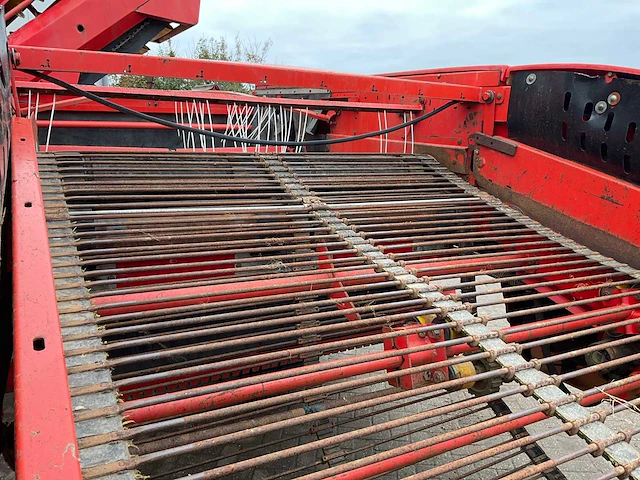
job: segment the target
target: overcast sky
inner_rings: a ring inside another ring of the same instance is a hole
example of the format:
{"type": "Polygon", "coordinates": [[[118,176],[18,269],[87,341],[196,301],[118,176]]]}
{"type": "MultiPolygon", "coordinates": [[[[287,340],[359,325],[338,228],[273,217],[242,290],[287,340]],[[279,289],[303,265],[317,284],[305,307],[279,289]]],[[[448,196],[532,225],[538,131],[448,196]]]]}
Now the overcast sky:
{"type": "Polygon", "coordinates": [[[356,0],[311,2],[282,0],[202,0],[199,25],[176,37],[177,48],[186,50],[202,35],[232,39],[237,35],[262,41],[271,38],[273,42],[267,61],[274,63],[362,73],[370,73],[444,66],[499,63],[520,64],[543,62],[580,62],[605,63],[640,67],[640,0],[438,0],[356,0]]]}

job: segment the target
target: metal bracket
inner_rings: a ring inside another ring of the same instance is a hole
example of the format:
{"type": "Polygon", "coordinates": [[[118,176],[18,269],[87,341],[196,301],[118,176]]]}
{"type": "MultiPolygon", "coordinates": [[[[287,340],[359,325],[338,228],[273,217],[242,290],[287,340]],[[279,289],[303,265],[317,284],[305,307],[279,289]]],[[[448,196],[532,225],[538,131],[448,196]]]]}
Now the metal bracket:
{"type": "Polygon", "coordinates": [[[517,144],[503,138],[488,135],[477,132],[469,136],[469,144],[487,147],[510,156],[514,156],[517,148],[517,144]]]}

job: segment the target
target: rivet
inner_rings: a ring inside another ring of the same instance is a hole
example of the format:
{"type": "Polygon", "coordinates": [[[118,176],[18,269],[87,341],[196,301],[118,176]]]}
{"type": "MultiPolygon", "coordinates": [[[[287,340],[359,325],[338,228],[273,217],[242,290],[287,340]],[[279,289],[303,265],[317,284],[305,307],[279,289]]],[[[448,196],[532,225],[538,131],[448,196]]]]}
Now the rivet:
{"type": "Polygon", "coordinates": [[[608,107],[607,102],[603,101],[598,101],[600,102],[597,102],[594,109],[597,114],[601,114],[605,112],[606,111],[608,107]]]}

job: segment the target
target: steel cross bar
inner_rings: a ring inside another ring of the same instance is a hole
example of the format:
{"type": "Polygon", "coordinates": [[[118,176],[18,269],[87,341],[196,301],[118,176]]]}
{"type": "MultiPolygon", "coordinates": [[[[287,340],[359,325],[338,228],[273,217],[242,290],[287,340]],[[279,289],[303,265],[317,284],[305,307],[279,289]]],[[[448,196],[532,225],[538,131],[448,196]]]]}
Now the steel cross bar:
{"type": "MultiPolygon", "coordinates": [[[[208,101],[214,103],[226,103],[235,102],[239,104],[260,105],[277,105],[285,107],[304,108],[314,109],[319,108],[326,109],[379,111],[383,108],[388,112],[422,111],[423,107],[419,103],[409,104],[404,104],[333,100],[328,98],[315,100],[309,99],[265,97],[225,91],[209,90],[204,91],[196,90],[181,91],[177,90],[169,91],[165,90],[132,88],[111,86],[107,87],[92,85],[84,85],[83,89],[106,98],[129,99],[162,99],[176,101],[208,101]]],[[[21,94],[30,90],[34,92],[63,95],[68,94],[62,87],[46,82],[34,82],[16,81],[16,87],[21,94]]],[[[39,111],[50,110],[51,105],[41,104],[39,111]]],[[[66,100],[62,100],[56,103],[56,108],[62,104],[66,100]]],[[[73,101],[90,101],[81,97],[73,101]]],[[[23,113],[27,114],[27,109],[23,108],[23,113]]]]}
{"type": "MultiPolygon", "coordinates": [[[[170,129],[170,127],[152,122],[138,121],[77,120],[55,120],[51,121],[45,120],[37,120],[35,124],[39,127],[47,127],[50,125],[54,128],[109,128],[138,129],[170,129]]],[[[238,128],[242,126],[237,124],[217,123],[204,123],[201,128],[225,131],[228,128],[238,128]]],[[[247,125],[247,129],[251,130],[253,126],[247,125]]]]}
{"type": "Polygon", "coordinates": [[[48,72],[79,72],[152,76],[159,77],[167,76],[172,77],[219,81],[245,82],[260,85],[269,85],[322,88],[338,91],[382,92],[413,96],[465,101],[482,103],[483,88],[473,86],[425,82],[359,74],[350,74],[312,69],[294,68],[287,66],[281,66],[210,60],[179,58],[65,49],[21,46],[12,46],[15,67],[24,70],[34,70],[48,72]]]}
{"type": "MultiPolygon", "coordinates": [[[[273,395],[291,392],[297,389],[306,388],[367,373],[371,373],[381,370],[391,371],[400,367],[406,354],[403,350],[398,350],[397,355],[380,356],[379,354],[365,354],[360,357],[361,361],[346,365],[338,365],[341,361],[335,361],[337,367],[296,375],[291,375],[286,378],[262,381],[251,385],[239,386],[232,389],[219,391],[203,391],[199,394],[190,396],[183,395],[175,398],[171,401],[164,401],[155,403],[149,402],[134,408],[126,403],[119,407],[123,410],[128,410],[125,417],[138,423],[192,413],[207,408],[218,408],[273,395]]],[[[437,348],[449,348],[447,344],[458,342],[459,345],[469,345],[462,338],[456,340],[430,344],[420,348],[425,351],[437,348]]],[[[530,338],[542,337],[537,329],[531,332],[530,338]]],[[[563,331],[577,330],[581,325],[574,328],[569,328],[563,331]]],[[[626,317],[617,317],[625,319],[630,314],[626,311],[626,317]]],[[[394,352],[384,352],[390,355],[394,352]]],[[[611,317],[611,321],[617,320],[611,317]]]]}

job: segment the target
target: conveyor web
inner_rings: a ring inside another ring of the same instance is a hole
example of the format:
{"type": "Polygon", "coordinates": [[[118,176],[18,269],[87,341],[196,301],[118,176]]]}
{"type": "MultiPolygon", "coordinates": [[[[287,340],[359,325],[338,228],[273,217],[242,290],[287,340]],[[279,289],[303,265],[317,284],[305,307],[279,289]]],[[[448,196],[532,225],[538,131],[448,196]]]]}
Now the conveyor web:
{"type": "Polygon", "coordinates": [[[316,154],[57,154],[40,154],[39,165],[83,478],[132,478],[138,473],[159,479],[190,478],[396,478],[560,478],[572,460],[594,456],[593,478],[613,478],[638,466],[637,422],[622,431],[611,422],[631,405],[600,403],[603,398],[640,388],[640,379],[630,374],[638,359],[635,331],[638,272],[559,235],[464,182],[427,156],[316,154]],[[609,374],[598,386],[579,390],[579,380],[603,371],[609,374]],[[402,355],[434,353],[429,363],[407,365],[402,355]],[[560,453],[539,450],[549,439],[568,442],[560,453]],[[416,382],[410,390],[391,385],[408,381],[416,382]],[[402,344],[408,331],[421,340],[402,344]]]}

